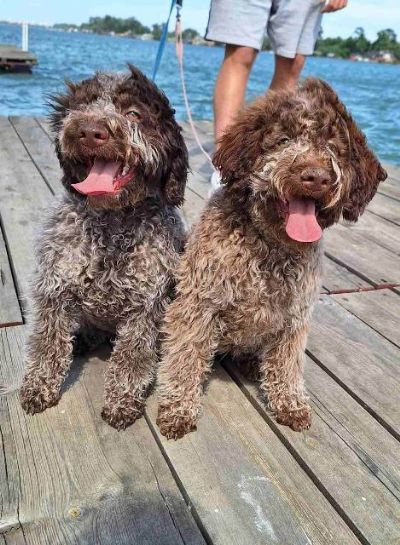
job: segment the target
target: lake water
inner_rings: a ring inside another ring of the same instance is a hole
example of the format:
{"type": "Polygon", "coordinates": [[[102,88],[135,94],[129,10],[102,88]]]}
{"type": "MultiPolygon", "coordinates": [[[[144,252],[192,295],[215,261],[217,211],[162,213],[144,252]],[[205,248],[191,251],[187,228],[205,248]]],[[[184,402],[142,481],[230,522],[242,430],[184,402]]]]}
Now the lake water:
{"type": "MultiPolygon", "coordinates": [[[[134,63],[150,76],[158,43],[151,41],[147,42],[125,38],[76,33],[59,32],[36,27],[30,27],[30,50],[38,57],[39,65],[32,75],[0,75],[0,115],[43,115],[48,112],[45,103],[46,95],[62,90],[64,78],[78,80],[89,76],[96,70],[123,70],[127,61],[134,63]]],[[[303,74],[320,77],[332,84],[366,133],[371,144],[382,160],[400,165],[400,65],[383,65],[372,63],[359,63],[333,59],[309,58],[303,74]]],[[[185,67],[189,97],[194,116],[198,119],[212,119],[212,95],[214,82],[223,54],[223,49],[186,45],[185,50],[185,67]]],[[[178,118],[185,119],[185,114],[173,44],[167,45],[156,82],[164,90],[176,109],[178,118]]],[[[273,55],[263,51],[259,56],[253,70],[248,92],[249,100],[264,92],[271,78],[273,69],[273,55]]],[[[20,26],[0,24],[0,43],[12,43],[20,45],[21,31],[20,26]]]]}

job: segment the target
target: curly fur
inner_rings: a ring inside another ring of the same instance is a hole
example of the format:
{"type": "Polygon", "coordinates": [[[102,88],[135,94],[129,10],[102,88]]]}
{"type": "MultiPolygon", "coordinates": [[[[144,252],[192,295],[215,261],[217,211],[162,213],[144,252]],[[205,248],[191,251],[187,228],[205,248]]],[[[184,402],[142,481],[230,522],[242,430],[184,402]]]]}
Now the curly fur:
{"type": "Polygon", "coordinates": [[[172,271],[176,266],[184,241],[184,229],[175,206],[182,203],[188,165],[186,147],[166,97],[133,66],[128,74],[99,74],[78,84],[69,84],[66,94],[53,99],[52,125],[55,133],[56,150],[64,173],[62,180],[66,191],[44,224],[38,243],[38,273],[33,285],[33,303],[32,331],[27,344],[27,371],[21,390],[22,407],[29,413],[42,411],[58,402],[63,381],[71,365],[75,338],[80,337],[79,345],[93,346],[107,335],[114,337],[112,354],[105,377],[105,402],[102,417],[117,429],[125,428],[142,414],[146,396],[155,374],[159,325],[173,284],[172,271]],[[135,171],[135,177],[115,195],[86,197],[74,191],[70,184],[82,181],[95,157],[122,161],[135,171]],[[111,137],[102,145],[93,149],[85,148],[79,138],[80,128],[89,122],[101,123],[111,137]],[[131,117],[132,107],[139,113],[131,117]]]}
{"type": "Polygon", "coordinates": [[[279,422],[299,431],[310,427],[311,415],[303,382],[304,353],[312,308],[320,286],[322,249],[321,242],[303,243],[294,241],[286,235],[283,208],[288,195],[313,197],[316,201],[317,219],[322,228],[328,227],[343,217],[355,221],[362,212],[386,174],[366,144],[365,138],[331,88],[321,80],[308,79],[297,92],[278,93],[270,92],[243,111],[221,141],[213,162],[221,170],[224,186],[209,203],[200,221],[191,234],[180,266],[176,300],[167,309],[162,361],[159,370],[159,405],[158,424],[162,433],[169,438],[177,438],[194,429],[200,409],[203,384],[217,352],[228,353],[255,366],[251,375],[260,377],[260,388],[279,422]],[[317,195],[309,194],[300,179],[301,172],[307,167],[322,168],[329,176],[330,184],[317,195]]]}

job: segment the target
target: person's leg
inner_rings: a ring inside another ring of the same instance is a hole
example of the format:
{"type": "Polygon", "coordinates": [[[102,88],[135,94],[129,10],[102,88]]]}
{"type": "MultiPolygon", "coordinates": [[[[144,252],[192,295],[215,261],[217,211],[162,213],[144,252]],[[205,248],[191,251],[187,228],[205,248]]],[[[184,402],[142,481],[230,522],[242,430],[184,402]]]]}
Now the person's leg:
{"type": "Polygon", "coordinates": [[[306,60],[305,56],[297,53],[294,58],[289,58],[278,55],[275,55],[275,71],[269,88],[275,90],[294,89],[297,84],[306,60]]]}
{"type": "Polygon", "coordinates": [[[253,48],[245,46],[239,46],[227,44],[225,48],[225,56],[216,81],[214,95],[214,128],[215,140],[217,144],[219,139],[243,105],[244,103],[246,88],[251,69],[257,55],[258,51],[253,48]]]}

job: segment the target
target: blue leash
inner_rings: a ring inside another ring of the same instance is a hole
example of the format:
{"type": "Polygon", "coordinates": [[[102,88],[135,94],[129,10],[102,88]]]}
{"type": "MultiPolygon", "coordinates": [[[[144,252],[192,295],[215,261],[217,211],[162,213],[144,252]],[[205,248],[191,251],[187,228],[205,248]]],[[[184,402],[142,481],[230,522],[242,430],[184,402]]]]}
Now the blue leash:
{"type": "MultiPolygon", "coordinates": [[[[164,23],[162,32],[153,69],[152,80],[155,81],[158,70],[161,62],[162,56],[164,51],[168,36],[168,31],[170,19],[174,8],[178,0],[172,0],[167,21],[164,23]]],[[[181,4],[181,2],[178,3],[181,4]]]]}

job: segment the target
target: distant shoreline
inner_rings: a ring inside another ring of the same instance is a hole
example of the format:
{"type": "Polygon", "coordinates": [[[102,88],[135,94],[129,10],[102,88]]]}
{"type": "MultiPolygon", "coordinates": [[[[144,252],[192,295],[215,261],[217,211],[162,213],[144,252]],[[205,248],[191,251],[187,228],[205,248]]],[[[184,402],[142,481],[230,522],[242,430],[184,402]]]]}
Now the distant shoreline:
{"type": "MultiPolygon", "coordinates": [[[[151,30],[143,25],[134,18],[126,19],[118,19],[107,16],[103,18],[90,18],[90,22],[80,25],[68,24],[68,23],[48,25],[43,24],[31,24],[32,27],[44,28],[52,31],[69,33],[90,34],[122,38],[127,38],[142,41],[159,41],[163,26],[155,24],[151,30]],[[126,30],[119,32],[112,30],[96,30],[95,22],[103,22],[108,18],[113,22],[129,23],[137,30],[136,34],[133,30],[126,30]]],[[[398,46],[399,59],[392,51],[383,49],[360,52],[352,52],[347,55],[343,54],[343,46],[348,47],[349,42],[357,43],[357,39],[365,49],[367,43],[363,29],[356,29],[355,33],[358,37],[345,39],[339,38],[319,38],[313,57],[346,60],[354,62],[386,64],[400,64],[400,43],[396,43],[397,37],[390,28],[377,34],[392,32],[392,44],[398,46]],[[340,54],[336,53],[339,49],[340,54]]],[[[221,43],[205,40],[195,29],[184,29],[183,38],[184,43],[195,46],[218,47],[224,47],[221,43]]],[[[263,44],[262,51],[272,52],[271,45],[267,37],[263,44]]],[[[20,22],[0,21],[0,24],[15,25],[20,25],[20,22]]],[[[168,42],[174,42],[174,33],[170,32],[168,36],[168,42]]]]}

